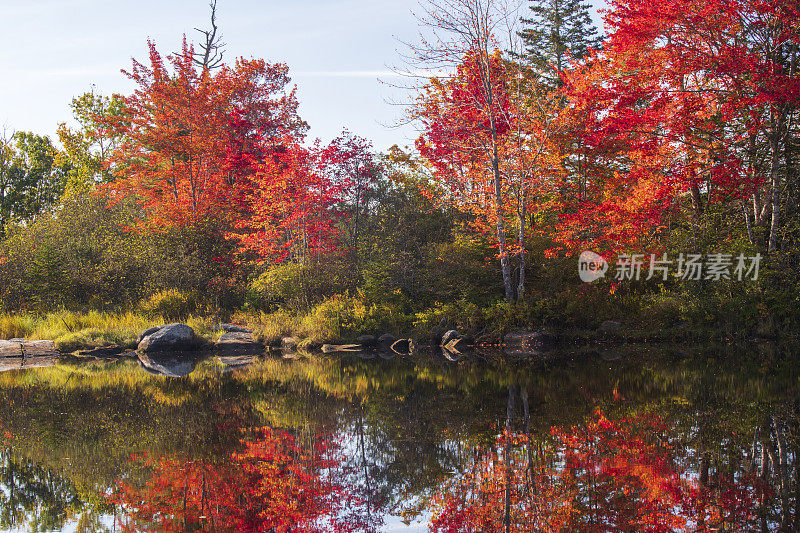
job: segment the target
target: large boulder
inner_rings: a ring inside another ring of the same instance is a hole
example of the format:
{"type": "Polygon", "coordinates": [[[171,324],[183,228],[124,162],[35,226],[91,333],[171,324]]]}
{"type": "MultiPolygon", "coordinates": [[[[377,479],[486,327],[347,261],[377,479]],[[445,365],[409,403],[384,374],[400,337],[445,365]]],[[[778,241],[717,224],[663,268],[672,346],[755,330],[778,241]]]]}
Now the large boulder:
{"type": "Polygon", "coordinates": [[[140,333],[138,337],[137,344],[141,343],[144,338],[156,332],[160,329],[164,327],[164,325],[157,325],[159,326],[154,326],[146,329],[140,333]]]}
{"type": "MultiPolygon", "coordinates": [[[[144,352],[187,351],[196,349],[200,346],[201,342],[191,327],[185,324],[175,323],[162,326],[142,337],[137,349],[144,352]]],[[[145,330],[145,333],[150,330],[145,330]]]]}

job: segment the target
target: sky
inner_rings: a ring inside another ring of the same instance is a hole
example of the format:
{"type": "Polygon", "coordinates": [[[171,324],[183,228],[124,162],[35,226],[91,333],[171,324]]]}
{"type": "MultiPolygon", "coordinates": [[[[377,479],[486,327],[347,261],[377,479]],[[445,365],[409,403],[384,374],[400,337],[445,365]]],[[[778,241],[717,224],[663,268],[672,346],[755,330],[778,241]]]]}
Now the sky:
{"type": "MultiPolygon", "coordinates": [[[[309,137],[329,141],[345,128],[372,141],[376,149],[383,150],[392,145],[411,145],[416,135],[413,126],[400,124],[409,93],[393,85],[404,81],[393,76],[393,68],[401,65],[402,42],[414,41],[419,34],[413,11],[418,11],[418,0],[218,0],[218,25],[226,43],[226,61],[242,56],[287,63],[300,100],[300,114],[310,125],[309,137]]],[[[0,126],[13,131],[31,131],[57,139],[55,132],[60,122],[72,123],[69,104],[73,97],[93,89],[103,94],[129,93],[134,86],[119,70],[131,66],[131,58],[147,59],[147,39],[152,39],[162,54],[178,50],[184,33],[191,40],[200,36],[193,28],[207,28],[209,16],[208,0],[0,0],[0,12],[3,18],[6,53],[0,55],[0,126]]]]}

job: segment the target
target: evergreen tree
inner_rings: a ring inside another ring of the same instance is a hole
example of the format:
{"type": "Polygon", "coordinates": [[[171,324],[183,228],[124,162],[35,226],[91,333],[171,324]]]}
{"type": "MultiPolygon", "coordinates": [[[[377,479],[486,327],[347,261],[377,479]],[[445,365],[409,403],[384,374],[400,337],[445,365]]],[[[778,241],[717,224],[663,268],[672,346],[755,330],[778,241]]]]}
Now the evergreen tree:
{"type": "Polygon", "coordinates": [[[559,87],[561,83],[561,76],[567,68],[571,59],[582,59],[590,48],[598,48],[603,40],[598,34],[589,14],[590,4],[575,0],[532,0],[531,10],[532,14],[531,18],[521,18],[526,28],[519,32],[525,46],[521,58],[540,75],[542,84],[552,87],[559,87]]]}

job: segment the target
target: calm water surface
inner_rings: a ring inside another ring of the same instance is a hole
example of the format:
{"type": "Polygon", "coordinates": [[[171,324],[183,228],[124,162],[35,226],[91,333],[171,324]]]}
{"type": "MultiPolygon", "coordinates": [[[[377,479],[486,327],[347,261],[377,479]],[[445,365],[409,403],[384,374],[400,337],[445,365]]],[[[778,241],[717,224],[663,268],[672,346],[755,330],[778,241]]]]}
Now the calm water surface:
{"type": "Polygon", "coordinates": [[[800,445],[799,367],[791,350],[756,345],[743,348],[629,348],[574,354],[544,363],[538,358],[476,352],[453,362],[435,352],[392,358],[363,354],[241,358],[208,357],[189,364],[154,359],[145,367],[135,358],[106,361],[62,361],[54,366],[0,372],[0,528],[5,531],[516,531],[800,531],[800,470],[795,467],[800,445]]]}

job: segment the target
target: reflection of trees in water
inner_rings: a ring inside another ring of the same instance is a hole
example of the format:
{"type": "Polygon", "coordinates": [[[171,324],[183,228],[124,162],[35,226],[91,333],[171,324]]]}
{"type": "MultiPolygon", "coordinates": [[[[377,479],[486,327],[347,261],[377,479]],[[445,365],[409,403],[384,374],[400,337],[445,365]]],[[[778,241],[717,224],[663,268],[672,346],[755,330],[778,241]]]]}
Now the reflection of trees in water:
{"type": "MultiPolygon", "coordinates": [[[[478,512],[472,501],[486,502],[486,531],[614,530],[605,523],[631,523],[629,530],[660,531],[654,524],[670,524],[671,529],[770,530],[799,531],[797,451],[796,372],[779,366],[765,378],[761,362],[631,358],[610,364],[589,359],[537,368],[517,362],[490,365],[466,359],[455,364],[429,359],[366,362],[330,357],[315,357],[296,361],[262,360],[250,370],[221,375],[205,362],[194,375],[174,380],[122,372],[120,363],[107,370],[63,367],[41,374],[6,375],[0,387],[0,421],[13,432],[16,462],[26,461],[74,485],[83,506],[83,528],[92,532],[106,490],[122,478],[134,490],[145,491],[162,459],[182,483],[169,490],[186,489],[187,524],[208,529],[212,489],[232,493],[246,483],[224,470],[232,454],[241,452],[240,429],[267,425],[290,434],[301,456],[324,440],[337,443],[336,481],[356,497],[340,500],[340,513],[374,524],[388,512],[414,518],[434,508],[438,517],[478,512]],[[659,489],[679,512],[662,506],[652,497],[659,489]],[[147,452],[150,463],[126,462],[129,455],[147,452]],[[652,426],[643,413],[657,413],[660,426],[652,426]],[[591,413],[602,407],[607,423],[591,413]],[[612,390],[627,399],[613,403],[612,390]],[[638,449],[625,440],[642,441],[638,449]]],[[[32,520],[37,509],[17,507],[18,522],[32,520]]],[[[243,501],[242,508],[257,508],[260,503],[243,501]]],[[[9,514],[16,508],[0,501],[9,514]]]]}
{"type": "Polygon", "coordinates": [[[790,416],[767,415],[763,424],[751,430],[752,442],[728,427],[704,425],[702,413],[695,413],[686,424],[642,411],[608,418],[599,409],[582,424],[552,428],[548,435],[530,433],[530,413],[526,387],[509,386],[507,400],[507,418],[502,433],[492,445],[475,447],[472,456],[458,475],[442,483],[433,503],[432,532],[490,532],[543,531],[640,532],[797,531],[800,509],[800,472],[797,466],[797,402],[790,416]]]}
{"type": "Polygon", "coordinates": [[[0,529],[27,529],[31,531],[50,531],[62,529],[67,521],[78,518],[77,531],[102,531],[106,530],[99,523],[99,513],[106,510],[105,506],[96,509],[82,500],[71,482],[48,469],[42,467],[28,459],[16,456],[10,443],[6,442],[0,452],[0,529]]]}
{"type": "Polygon", "coordinates": [[[369,487],[351,483],[342,461],[340,447],[329,437],[317,434],[309,447],[301,444],[290,434],[284,431],[263,428],[252,432],[251,437],[242,440],[243,449],[215,463],[175,457],[145,458],[144,462],[153,474],[139,487],[122,482],[112,499],[128,513],[122,524],[124,531],[156,530],[161,531],[259,531],[374,532],[382,523],[382,511],[371,498],[369,487]]]}

